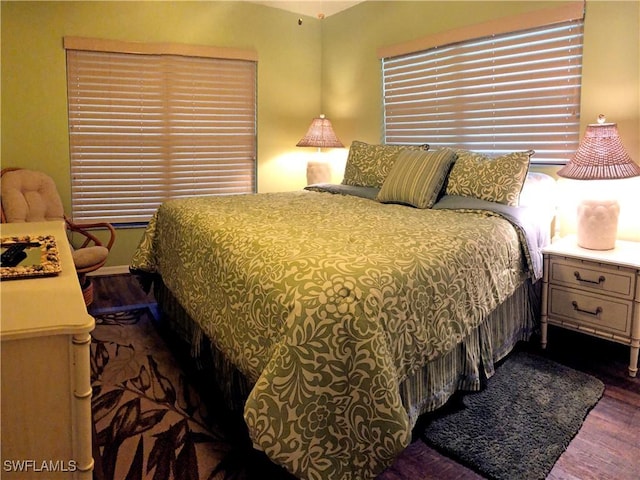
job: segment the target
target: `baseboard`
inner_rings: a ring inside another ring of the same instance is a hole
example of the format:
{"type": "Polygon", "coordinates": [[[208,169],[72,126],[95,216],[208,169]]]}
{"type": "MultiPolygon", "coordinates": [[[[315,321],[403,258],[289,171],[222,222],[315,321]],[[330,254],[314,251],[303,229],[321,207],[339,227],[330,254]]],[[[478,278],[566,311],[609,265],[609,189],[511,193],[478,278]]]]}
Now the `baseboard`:
{"type": "Polygon", "coordinates": [[[88,273],[87,276],[104,276],[113,275],[126,274],[130,273],[129,270],[129,265],[119,265],[115,266],[108,266],[102,267],[95,271],[88,273]]]}

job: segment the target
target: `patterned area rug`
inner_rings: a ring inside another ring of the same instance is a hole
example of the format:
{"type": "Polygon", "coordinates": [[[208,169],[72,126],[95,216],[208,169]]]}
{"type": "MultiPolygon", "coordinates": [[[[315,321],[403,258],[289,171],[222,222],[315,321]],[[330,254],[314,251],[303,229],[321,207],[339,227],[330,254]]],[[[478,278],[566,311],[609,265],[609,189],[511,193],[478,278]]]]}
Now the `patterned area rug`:
{"type": "MultiPolygon", "coordinates": [[[[92,332],[91,359],[93,395],[92,406],[101,458],[95,462],[103,480],[293,480],[292,476],[252,448],[242,420],[214,407],[210,412],[203,397],[207,390],[193,369],[177,352],[173,339],[160,333],[149,308],[129,310],[95,315],[97,328],[92,332]]],[[[448,415],[435,414],[425,434],[428,443],[490,478],[543,478],[576,433],[588,411],[600,397],[603,387],[598,380],[544,359],[536,360],[516,353],[500,367],[483,392],[463,396],[463,409],[448,415]],[[556,422],[562,427],[568,420],[571,426],[561,439],[556,438],[556,422]],[[503,470],[503,474],[491,467],[496,462],[503,470]],[[482,398],[488,398],[490,406],[482,405],[482,398]],[[497,409],[490,407],[493,403],[503,405],[497,409]]],[[[427,445],[417,440],[404,451],[393,465],[379,476],[377,480],[419,480],[441,478],[432,469],[427,445]]]]}
{"type": "Polygon", "coordinates": [[[500,366],[483,391],[462,396],[462,405],[450,414],[438,417],[426,426],[424,437],[427,443],[491,479],[508,480],[544,479],[580,428],[587,414],[596,404],[604,392],[604,384],[594,377],[533,354],[525,352],[515,352],[500,366]]]}
{"type": "Polygon", "coordinates": [[[238,480],[261,478],[288,479],[288,474],[267,460],[250,446],[239,425],[235,434],[220,426],[221,422],[207,410],[193,383],[156,329],[149,309],[143,308],[127,311],[96,315],[96,329],[92,332],[91,363],[93,395],[92,407],[97,433],[97,443],[100,450],[102,477],[106,480],[171,480],[219,479],[238,480]]]}

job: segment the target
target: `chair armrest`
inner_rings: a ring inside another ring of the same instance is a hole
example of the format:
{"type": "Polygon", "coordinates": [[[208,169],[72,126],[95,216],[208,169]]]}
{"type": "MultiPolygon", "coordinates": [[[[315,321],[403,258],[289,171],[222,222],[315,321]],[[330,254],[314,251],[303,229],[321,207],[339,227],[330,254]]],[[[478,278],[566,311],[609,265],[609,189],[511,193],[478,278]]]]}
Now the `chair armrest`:
{"type": "Polygon", "coordinates": [[[91,242],[98,246],[104,246],[109,250],[110,250],[115,240],[116,232],[114,228],[111,224],[106,222],[86,223],[79,224],[72,221],[65,215],[65,221],[69,230],[73,232],[77,232],[86,237],[80,248],[84,248],[91,242]],[[87,230],[91,228],[101,228],[106,229],[110,232],[110,237],[108,242],[105,246],[97,237],[87,230]]]}

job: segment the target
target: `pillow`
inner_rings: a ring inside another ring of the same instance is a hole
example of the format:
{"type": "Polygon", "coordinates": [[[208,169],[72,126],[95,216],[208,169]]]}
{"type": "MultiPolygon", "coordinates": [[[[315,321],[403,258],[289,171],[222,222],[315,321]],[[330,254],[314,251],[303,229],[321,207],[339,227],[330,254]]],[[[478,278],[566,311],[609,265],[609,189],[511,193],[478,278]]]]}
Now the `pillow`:
{"type": "Polygon", "coordinates": [[[344,177],[342,183],[346,185],[374,187],[380,188],[388,174],[399,153],[404,150],[428,150],[428,145],[417,146],[395,145],[369,144],[358,141],[353,141],[350,147],[345,169],[344,177]]]}
{"type": "Polygon", "coordinates": [[[423,151],[405,150],[399,153],[377,197],[378,201],[385,203],[398,203],[410,205],[419,208],[431,208],[436,201],[456,157],[455,151],[446,148],[438,151],[423,151]]]}
{"type": "Polygon", "coordinates": [[[556,196],[556,180],[549,175],[539,172],[528,172],[519,199],[519,206],[525,206],[533,208],[555,209],[557,201],[556,196]]]}
{"type": "Polygon", "coordinates": [[[510,153],[496,158],[491,158],[476,152],[464,150],[455,150],[458,157],[450,173],[446,189],[446,194],[477,198],[488,201],[514,206],[518,205],[520,194],[528,171],[530,159],[534,152],[532,151],[510,153]]]}

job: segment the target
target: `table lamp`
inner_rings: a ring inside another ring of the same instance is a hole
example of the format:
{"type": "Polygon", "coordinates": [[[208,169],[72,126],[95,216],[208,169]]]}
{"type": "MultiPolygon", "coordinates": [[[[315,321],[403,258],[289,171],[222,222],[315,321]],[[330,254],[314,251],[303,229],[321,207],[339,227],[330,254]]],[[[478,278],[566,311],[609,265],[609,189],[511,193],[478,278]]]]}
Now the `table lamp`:
{"type": "MultiPolygon", "coordinates": [[[[575,154],[567,164],[556,173],[560,176],[571,179],[582,180],[608,180],[629,178],[640,175],[640,166],[629,157],[623,146],[615,123],[606,123],[605,115],[599,115],[597,123],[588,125],[583,138],[575,154]]],[[[587,197],[578,204],[577,238],[578,245],[584,248],[595,250],[609,250],[615,248],[620,207],[617,199],[601,195],[596,191],[591,191],[587,197]]]]}
{"type": "MultiPolygon", "coordinates": [[[[343,148],[344,146],[334,133],[330,120],[325,117],[322,113],[319,117],[314,118],[306,134],[296,145],[299,147],[317,147],[319,153],[322,148],[343,148]]],[[[325,161],[319,158],[307,162],[307,184],[328,183],[331,178],[331,172],[330,165],[325,161]]]]}

